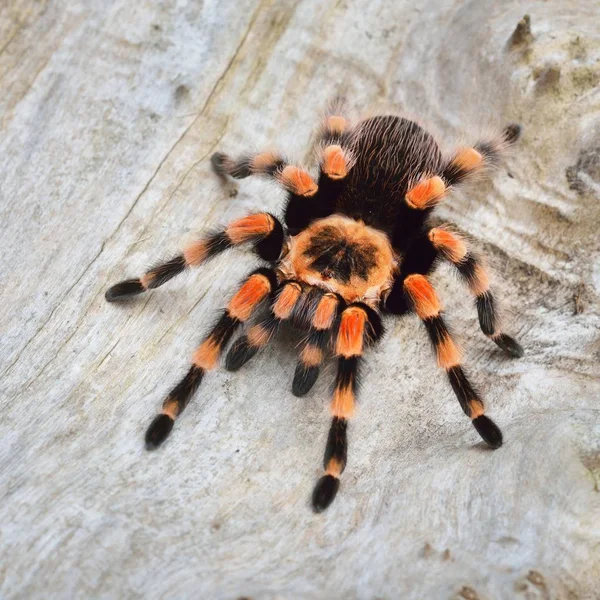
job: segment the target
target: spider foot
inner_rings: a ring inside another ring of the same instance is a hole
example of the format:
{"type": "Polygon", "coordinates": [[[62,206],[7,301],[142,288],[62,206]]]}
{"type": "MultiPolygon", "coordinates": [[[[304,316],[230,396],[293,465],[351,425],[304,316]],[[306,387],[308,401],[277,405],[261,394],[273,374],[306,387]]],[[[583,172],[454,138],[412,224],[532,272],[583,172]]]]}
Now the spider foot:
{"type": "Polygon", "coordinates": [[[339,488],[340,480],[333,476],[328,474],[320,478],[315,487],[312,497],[312,502],[313,510],[317,513],[321,512],[327,508],[331,504],[335,497],[339,488]]]}

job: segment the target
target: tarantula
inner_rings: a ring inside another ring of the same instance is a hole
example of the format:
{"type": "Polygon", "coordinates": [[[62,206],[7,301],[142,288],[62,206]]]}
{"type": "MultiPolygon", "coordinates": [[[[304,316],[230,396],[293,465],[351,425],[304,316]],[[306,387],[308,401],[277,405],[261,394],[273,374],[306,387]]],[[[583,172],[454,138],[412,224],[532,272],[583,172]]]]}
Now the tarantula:
{"type": "Polygon", "coordinates": [[[456,150],[452,156],[444,157],[433,137],[413,121],[395,116],[375,116],[351,126],[340,111],[330,111],[318,133],[319,173],[316,181],[305,169],[287,163],[278,153],[266,152],[233,159],[222,153],[213,154],[211,162],[218,175],[239,178],[262,174],[278,182],[287,192],[283,223],[271,213],[257,213],[241,218],[185,247],[182,253],[148,270],[143,276],[115,284],[105,294],[110,303],[159,287],[188,268],[199,265],[233,246],[250,243],[260,258],[270,265],[256,269],[246,278],[194,354],[187,374],[170,392],[145,435],[149,450],[163,443],[205,375],[217,365],[220,356],[235,331],[257,314],[251,326],[235,340],[225,359],[226,367],[235,372],[271,340],[283,321],[290,321],[306,332],[291,388],[296,397],[305,395],[314,384],[328,351],[337,358],[337,372],[331,403],[332,418],[324,458],[324,473],[315,486],[311,502],[316,512],[328,507],[337,493],[347,459],[347,423],[354,413],[360,366],[364,352],[383,336],[382,314],[399,316],[414,312],[422,320],[437,357],[438,365],[444,370],[461,407],[485,442],[494,449],[502,445],[502,432],[484,413],[484,403],[461,365],[461,353],[444,319],[440,300],[428,277],[440,258],[453,265],[475,299],[481,331],[510,356],[522,357],[522,346],[500,329],[497,305],[483,263],[464,238],[447,225],[432,227],[428,220],[445,193],[485,166],[496,162],[502,150],[520,137],[520,126],[510,124],[499,137],[456,150]]]}

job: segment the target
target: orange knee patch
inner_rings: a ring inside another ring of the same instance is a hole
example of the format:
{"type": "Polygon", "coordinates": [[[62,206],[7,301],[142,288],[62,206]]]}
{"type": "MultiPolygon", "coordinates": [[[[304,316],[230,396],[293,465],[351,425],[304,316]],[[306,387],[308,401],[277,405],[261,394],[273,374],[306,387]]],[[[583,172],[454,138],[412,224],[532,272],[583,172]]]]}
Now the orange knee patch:
{"type": "Polygon", "coordinates": [[[179,413],[179,402],[169,397],[168,396],[163,405],[162,412],[170,417],[175,420],[179,413]]]}
{"type": "Polygon", "coordinates": [[[461,358],[461,350],[449,335],[445,335],[436,346],[436,351],[438,363],[439,366],[445,369],[449,369],[460,364],[461,358]]]}
{"type": "Polygon", "coordinates": [[[294,166],[287,166],[280,174],[280,180],[285,187],[294,194],[304,196],[312,196],[316,193],[318,188],[317,185],[309,174],[304,170],[294,166]]]}
{"type": "Polygon", "coordinates": [[[149,272],[144,274],[144,275],[140,277],[140,283],[144,289],[148,289],[155,277],[155,275],[151,272],[149,272]]]}
{"type": "Polygon", "coordinates": [[[473,399],[468,402],[469,407],[470,411],[470,419],[474,419],[484,414],[485,410],[484,411],[484,406],[482,401],[478,399],[473,399]]]}
{"type": "Polygon", "coordinates": [[[425,319],[437,316],[442,308],[436,293],[433,287],[424,275],[415,274],[407,277],[404,282],[404,287],[408,294],[414,306],[415,311],[421,319],[425,319]]]}
{"type": "Polygon", "coordinates": [[[337,298],[332,294],[326,294],[320,300],[314,316],[312,320],[312,325],[315,329],[322,330],[329,329],[331,326],[335,317],[338,304],[337,298]]]}
{"type": "Polygon", "coordinates": [[[269,280],[264,275],[258,274],[254,274],[248,278],[231,300],[228,306],[228,310],[231,316],[241,321],[245,321],[249,318],[256,307],[265,297],[269,292],[271,288],[269,280]]]}
{"type": "Polygon", "coordinates": [[[478,151],[473,148],[464,148],[457,152],[452,162],[453,165],[458,168],[465,171],[470,171],[481,167],[483,163],[483,157],[478,151]]]}
{"type": "Polygon", "coordinates": [[[295,283],[291,283],[285,285],[285,286],[279,295],[273,307],[273,312],[278,319],[288,319],[301,294],[301,286],[295,283]]]}
{"type": "Polygon", "coordinates": [[[347,419],[353,416],[355,407],[355,398],[351,385],[340,388],[336,387],[332,400],[331,407],[331,412],[334,417],[343,418],[347,419]]]}
{"type": "Polygon", "coordinates": [[[269,341],[271,337],[272,333],[269,329],[259,324],[257,324],[250,328],[247,334],[247,338],[250,345],[254,347],[262,347],[266,345],[269,341]]]}
{"type": "Polygon", "coordinates": [[[283,162],[282,158],[278,155],[276,153],[267,151],[256,155],[251,159],[251,168],[254,172],[261,173],[271,173],[277,166],[283,162]]]}
{"type": "Polygon", "coordinates": [[[191,244],[184,249],[183,254],[186,264],[190,266],[197,266],[201,264],[206,258],[207,254],[207,247],[205,241],[198,241],[191,244]]]}
{"type": "Polygon", "coordinates": [[[318,366],[322,363],[323,359],[323,353],[321,349],[316,346],[309,344],[307,344],[303,349],[300,355],[300,359],[303,364],[310,367],[314,366],[318,366]]]}
{"type": "Polygon", "coordinates": [[[428,208],[438,202],[445,192],[445,185],[442,179],[438,176],[434,176],[419,183],[406,193],[406,203],[412,208],[422,210],[428,208]]]}
{"type": "Polygon", "coordinates": [[[343,179],[347,174],[347,162],[342,148],[338,145],[330,145],[323,150],[322,170],[332,179],[343,179]]]}
{"type": "Polygon", "coordinates": [[[443,227],[438,227],[430,230],[428,236],[434,247],[442,252],[448,259],[454,263],[459,263],[463,261],[467,253],[467,246],[463,239],[443,227]]]}
{"type": "Polygon", "coordinates": [[[253,239],[259,237],[266,236],[273,230],[274,226],[273,218],[268,213],[260,213],[249,215],[229,224],[226,229],[226,233],[233,244],[239,244],[253,239]]]}
{"type": "Polygon", "coordinates": [[[364,329],[367,318],[366,312],[359,307],[349,307],[342,314],[339,331],[337,336],[336,345],[336,354],[346,357],[358,356],[362,353],[364,333],[364,329]]]}
{"type": "Polygon", "coordinates": [[[488,291],[490,286],[489,277],[487,272],[483,266],[478,263],[475,267],[473,276],[469,282],[469,287],[472,293],[476,296],[480,295],[488,291]]]}
{"type": "Polygon", "coordinates": [[[194,365],[203,369],[208,370],[213,369],[216,365],[220,355],[221,349],[221,345],[210,335],[198,348],[194,354],[192,361],[194,365]]]}
{"type": "Polygon", "coordinates": [[[325,470],[326,474],[330,475],[339,479],[340,476],[343,471],[344,466],[337,458],[333,457],[328,462],[325,470]]]}
{"type": "Polygon", "coordinates": [[[345,130],[347,125],[347,121],[344,117],[336,115],[332,115],[327,118],[326,125],[327,130],[331,133],[339,135],[345,130]]]}

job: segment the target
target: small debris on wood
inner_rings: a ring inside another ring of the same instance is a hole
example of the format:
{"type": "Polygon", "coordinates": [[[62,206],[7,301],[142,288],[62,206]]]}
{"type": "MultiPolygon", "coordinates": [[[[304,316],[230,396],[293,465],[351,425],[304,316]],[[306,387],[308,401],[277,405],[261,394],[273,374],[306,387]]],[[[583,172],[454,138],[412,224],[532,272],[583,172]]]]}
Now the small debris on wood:
{"type": "Polygon", "coordinates": [[[518,23],[516,27],[508,41],[508,46],[510,49],[522,46],[529,45],[533,40],[533,36],[531,32],[531,22],[530,15],[526,14],[518,23]]]}

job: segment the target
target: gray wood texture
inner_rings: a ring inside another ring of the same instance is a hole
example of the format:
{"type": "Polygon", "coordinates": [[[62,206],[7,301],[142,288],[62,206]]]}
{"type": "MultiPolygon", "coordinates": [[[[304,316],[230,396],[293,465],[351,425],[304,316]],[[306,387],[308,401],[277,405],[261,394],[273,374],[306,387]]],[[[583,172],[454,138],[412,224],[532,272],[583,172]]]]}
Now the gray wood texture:
{"type": "Polygon", "coordinates": [[[534,2],[478,0],[372,1],[94,1],[4,0],[0,14],[0,598],[327,598],[592,599],[600,597],[600,308],[599,226],[600,222],[600,10],[596,0],[534,2]],[[524,139],[494,175],[451,195],[440,214],[474,236],[496,270],[496,288],[506,310],[507,329],[525,345],[525,358],[507,360],[479,331],[470,298],[445,267],[434,278],[466,350],[467,363],[506,439],[496,453],[485,450],[436,366],[421,326],[413,317],[391,323],[383,344],[369,356],[358,414],[351,427],[349,462],[338,498],[327,512],[314,516],[309,507],[310,490],[320,473],[327,428],[330,369],[305,399],[294,398],[290,390],[296,350],[289,332],[236,374],[211,373],[160,452],[146,453],[142,434],[171,386],[182,375],[195,345],[240,278],[257,262],[238,250],[125,306],[108,305],[102,296],[108,286],[179,248],[184,238],[255,209],[279,210],[283,194],[269,182],[246,180],[225,189],[209,170],[211,152],[278,147],[296,160],[311,161],[310,138],[329,99],[345,94],[355,117],[389,110],[417,118],[450,147],[459,140],[475,141],[484,130],[517,120],[525,126],[524,139]]]}

